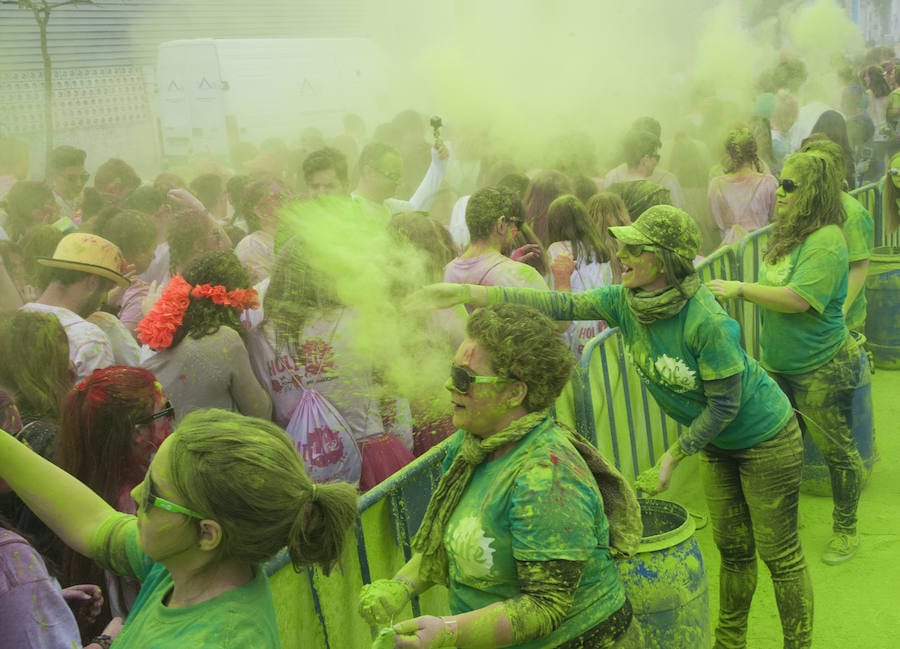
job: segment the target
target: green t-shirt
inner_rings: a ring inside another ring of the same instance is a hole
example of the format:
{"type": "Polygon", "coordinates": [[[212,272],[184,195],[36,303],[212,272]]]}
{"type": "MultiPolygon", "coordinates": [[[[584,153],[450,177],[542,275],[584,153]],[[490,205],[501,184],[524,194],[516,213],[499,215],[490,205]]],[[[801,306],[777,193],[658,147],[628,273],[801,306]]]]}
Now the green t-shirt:
{"type": "Polygon", "coordinates": [[[762,366],[773,372],[793,375],[806,373],[821,367],[833,357],[849,335],[842,309],[846,297],[849,271],[848,250],[842,229],[835,225],[828,225],[812,233],[799,245],[773,265],[763,262],[760,269],[759,284],[767,286],[786,286],[809,303],[810,309],[801,313],[782,313],[761,307],[761,327],[760,340],[762,366]]]}
{"type": "MultiPolygon", "coordinates": [[[[848,249],[848,263],[870,259],[874,245],[874,222],[872,216],[862,204],[850,195],[842,192],[841,198],[847,217],[843,229],[848,249]]],[[[849,329],[861,330],[865,322],[867,306],[865,286],[864,284],[845,316],[846,324],[849,329]]]]}
{"type": "Polygon", "coordinates": [[[741,403],[737,416],[712,439],[694,439],[692,429],[683,434],[681,443],[686,452],[694,452],[708,443],[723,449],[748,448],[777,434],[789,422],[792,412],[788,399],[755,360],[747,355],[740,344],[740,329],[738,323],[727,315],[706,287],[702,286],[678,314],[646,325],[640,322],[628,306],[625,287],[617,284],[578,294],[544,292],[505,288],[489,289],[489,299],[528,304],[559,320],[578,319],[603,319],[620,329],[630,358],[655,400],[668,415],[683,425],[690,425],[708,405],[702,382],[723,379],[740,373],[742,384],[741,403]]]}
{"type": "MultiPolygon", "coordinates": [[[[562,560],[587,562],[572,606],[561,625],[549,635],[516,646],[525,649],[552,648],[580,635],[603,621],[624,604],[625,594],[615,563],[609,552],[609,527],[596,481],[579,453],[566,439],[566,433],[548,417],[502,457],[478,465],[445,530],[444,543],[448,551],[450,607],[454,614],[471,611],[520,595],[516,560],[532,562],[562,560]]],[[[451,440],[444,466],[448,468],[459,451],[464,433],[460,431],[451,440]]]]}
{"type": "Polygon", "coordinates": [[[280,643],[271,592],[264,570],[258,567],[253,581],[200,603],[182,608],[169,608],[162,602],[173,586],[171,575],[162,564],[155,563],[139,547],[135,516],[122,514],[111,516],[101,527],[94,540],[93,557],[104,567],[118,574],[134,577],[142,582],[142,587],[123,627],[113,645],[117,649],[170,649],[174,647],[218,647],[277,649],[280,643]]]}

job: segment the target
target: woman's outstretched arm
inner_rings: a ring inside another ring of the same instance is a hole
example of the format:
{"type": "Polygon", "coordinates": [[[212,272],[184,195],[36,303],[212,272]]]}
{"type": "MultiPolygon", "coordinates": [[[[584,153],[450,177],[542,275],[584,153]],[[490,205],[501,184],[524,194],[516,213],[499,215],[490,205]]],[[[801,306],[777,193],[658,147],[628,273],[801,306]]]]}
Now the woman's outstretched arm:
{"type": "Polygon", "coordinates": [[[97,530],[109,516],[116,515],[116,511],[89,488],[74,477],[31,450],[4,431],[0,430],[0,475],[34,513],[72,549],[86,556],[90,556],[91,547],[97,530]]]}

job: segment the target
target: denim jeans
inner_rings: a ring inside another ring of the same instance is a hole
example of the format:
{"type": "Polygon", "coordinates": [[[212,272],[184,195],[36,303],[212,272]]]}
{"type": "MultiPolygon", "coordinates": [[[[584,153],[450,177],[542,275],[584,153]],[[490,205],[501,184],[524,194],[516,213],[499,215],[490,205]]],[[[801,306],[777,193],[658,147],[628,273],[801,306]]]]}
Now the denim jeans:
{"type": "Polygon", "coordinates": [[[804,649],[811,646],[813,607],[812,585],[798,535],[798,508],[803,456],[802,438],[798,422],[793,417],[788,425],[772,438],[747,449],[725,450],[708,445],[702,450],[701,469],[715,542],[721,555],[719,616],[714,649],[743,649],[746,645],[747,620],[757,581],[757,552],[770,571],[783,631],[785,649],[804,649]]]}
{"type": "Polygon", "coordinates": [[[800,425],[804,435],[809,435],[828,465],[834,501],[833,518],[833,530],[837,533],[856,534],[857,509],[865,468],[853,437],[853,398],[861,379],[860,347],[851,335],[830,361],[809,373],[799,375],[771,374],[785,393],[800,416],[800,425]]]}

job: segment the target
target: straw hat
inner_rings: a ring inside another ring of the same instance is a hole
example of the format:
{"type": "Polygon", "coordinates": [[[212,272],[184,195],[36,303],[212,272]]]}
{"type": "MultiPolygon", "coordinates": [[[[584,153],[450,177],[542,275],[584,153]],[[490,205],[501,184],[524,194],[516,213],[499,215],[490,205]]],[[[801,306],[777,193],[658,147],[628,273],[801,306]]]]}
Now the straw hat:
{"type": "Polygon", "coordinates": [[[120,250],[116,245],[107,240],[95,235],[82,233],[72,233],[62,238],[56,248],[52,257],[41,257],[37,259],[38,263],[44,266],[78,271],[99,276],[112,281],[121,287],[130,285],[130,280],[121,274],[125,267],[125,263],[120,250]]]}

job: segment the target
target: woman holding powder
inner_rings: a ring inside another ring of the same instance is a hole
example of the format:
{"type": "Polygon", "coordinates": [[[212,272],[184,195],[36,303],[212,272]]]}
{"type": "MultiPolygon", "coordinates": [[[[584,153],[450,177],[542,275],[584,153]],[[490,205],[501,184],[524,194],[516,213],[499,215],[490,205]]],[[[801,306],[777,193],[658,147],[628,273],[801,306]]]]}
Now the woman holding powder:
{"type": "Polygon", "coordinates": [[[449,586],[451,617],[424,616],[397,623],[387,634],[395,633],[394,647],[436,648],[441,647],[593,647],[639,649],[642,639],[612,557],[616,547],[627,553],[635,551],[640,538],[640,520],[636,498],[619,474],[582,438],[560,427],[549,414],[549,407],[566,384],[574,359],[549,318],[519,305],[498,305],[476,311],[467,322],[468,337],[457,350],[446,387],[451,392],[455,425],[460,429],[450,440],[442,479],[434,492],[413,544],[414,556],[393,579],[380,580],[363,588],[359,611],[371,624],[386,624],[413,596],[440,582],[449,586]]]}
{"type": "Polygon", "coordinates": [[[480,305],[511,301],[535,306],[555,320],[603,319],[620,329],[632,363],[665,413],[689,428],[638,481],[643,490],[653,494],[665,489],[679,460],[700,451],[702,476],[716,543],[721,555],[719,620],[716,630],[716,649],[745,647],[748,615],[757,580],[757,551],[771,572],[786,649],[809,648],[811,641],[813,600],[811,583],[799,539],[797,514],[802,463],[802,439],[789,402],[777,385],[740,346],[739,328],[701,283],[692,262],[699,250],[701,235],[692,217],[672,206],[653,206],[630,225],[609,228],[619,242],[618,256],[624,267],[621,286],[607,286],[583,293],[559,293],[520,289],[441,284],[425,288],[412,302],[439,308],[461,302],[480,305]]]}

